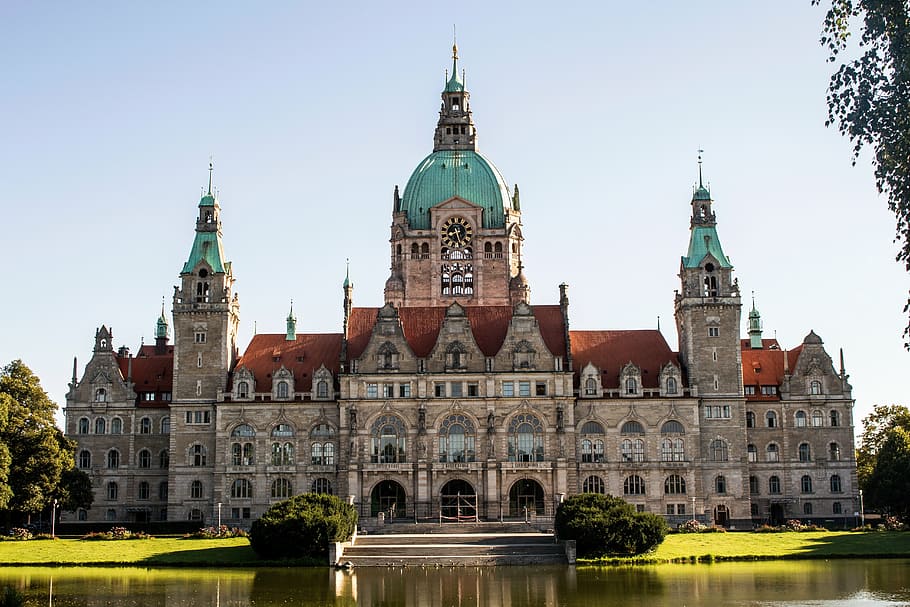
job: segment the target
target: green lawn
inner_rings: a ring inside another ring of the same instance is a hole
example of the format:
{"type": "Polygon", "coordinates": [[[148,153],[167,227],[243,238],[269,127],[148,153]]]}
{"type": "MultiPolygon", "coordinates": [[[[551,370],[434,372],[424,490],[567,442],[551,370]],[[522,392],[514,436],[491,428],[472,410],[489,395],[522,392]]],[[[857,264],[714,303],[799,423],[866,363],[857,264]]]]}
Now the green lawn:
{"type": "Polygon", "coordinates": [[[650,562],[666,562],[699,559],[704,561],[717,560],[785,559],[855,557],[884,557],[899,556],[910,557],[910,533],[904,532],[858,533],[846,532],[807,532],[759,533],[736,532],[731,533],[683,534],[670,534],[654,553],[631,559],[621,559],[625,562],[643,561],[650,562]]]}

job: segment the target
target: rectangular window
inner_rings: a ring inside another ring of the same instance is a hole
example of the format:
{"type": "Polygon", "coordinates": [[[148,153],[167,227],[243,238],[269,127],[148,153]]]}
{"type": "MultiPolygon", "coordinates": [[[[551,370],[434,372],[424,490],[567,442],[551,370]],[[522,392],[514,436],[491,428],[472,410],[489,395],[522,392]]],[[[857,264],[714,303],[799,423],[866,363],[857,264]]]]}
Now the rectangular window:
{"type": "Polygon", "coordinates": [[[410,384],[401,384],[399,387],[399,396],[402,398],[410,398],[411,394],[411,388],[410,384]]]}
{"type": "Polygon", "coordinates": [[[233,519],[239,519],[240,517],[241,509],[239,508],[232,508],[231,511],[231,515],[233,519]]]}
{"type": "Polygon", "coordinates": [[[502,381],[502,395],[505,397],[510,397],[514,396],[514,382],[510,381],[502,381]]]}
{"type": "Polygon", "coordinates": [[[142,395],[142,400],[145,401],[154,401],[155,399],[155,393],[153,392],[143,392],[142,395]]]}
{"type": "Polygon", "coordinates": [[[645,505],[643,504],[636,504],[636,511],[639,512],[645,512],[645,505]]]}
{"type": "Polygon", "coordinates": [[[469,383],[467,387],[467,396],[472,397],[479,397],[479,385],[476,383],[469,383]]]}
{"type": "Polygon", "coordinates": [[[210,411],[187,411],[185,415],[186,423],[189,424],[206,424],[210,423],[210,411]]]}
{"type": "Polygon", "coordinates": [[[450,391],[450,396],[457,397],[461,397],[463,394],[463,384],[458,382],[454,382],[449,385],[450,391]]]}
{"type": "Polygon", "coordinates": [[[378,398],[378,384],[374,383],[368,383],[366,386],[366,398],[378,398]]]}
{"type": "Polygon", "coordinates": [[[165,401],[170,401],[171,399],[171,393],[169,392],[163,392],[161,395],[161,399],[165,401]]]}
{"type": "Polygon", "coordinates": [[[685,504],[677,504],[676,506],[678,515],[685,515],[686,513],[686,508],[685,504]]]}
{"type": "Polygon", "coordinates": [[[748,396],[751,395],[755,395],[756,393],[755,386],[744,386],[744,394],[748,396]]]}
{"type": "Polygon", "coordinates": [[[394,388],[394,384],[382,384],[382,394],[384,398],[395,398],[394,388]]]}
{"type": "Polygon", "coordinates": [[[777,395],[777,386],[773,386],[763,385],[761,388],[761,395],[777,395]]]}
{"type": "Polygon", "coordinates": [[[708,336],[711,337],[719,337],[719,327],[709,327],[708,330],[708,336]]]}
{"type": "Polygon", "coordinates": [[[519,381],[519,396],[531,396],[531,385],[529,381],[519,381]]]}
{"type": "Polygon", "coordinates": [[[675,505],[673,504],[666,504],[666,514],[669,515],[674,515],[675,513],[675,505]]]}
{"type": "Polygon", "coordinates": [[[488,372],[492,372],[493,370],[493,358],[488,356],[485,360],[485,371],[488,372]]]}
{"type": "Polygon", "coordinates": [[[204,332],[195,332],[194,337],[194,342],[197,344],[201,344],[206,343],[206,333],[204,332]]]}
{"type": "Polygon", "coordinates": [[[547,382],[536,382],[535,389],[535,396],[547,396],[547,382]]]}
{"type": "Polygon", "coordinates": [[[445,397],[446,394],[445,385],[444,383],[435,383],[434,386],[434,393],[436,397],[445,397]]]}

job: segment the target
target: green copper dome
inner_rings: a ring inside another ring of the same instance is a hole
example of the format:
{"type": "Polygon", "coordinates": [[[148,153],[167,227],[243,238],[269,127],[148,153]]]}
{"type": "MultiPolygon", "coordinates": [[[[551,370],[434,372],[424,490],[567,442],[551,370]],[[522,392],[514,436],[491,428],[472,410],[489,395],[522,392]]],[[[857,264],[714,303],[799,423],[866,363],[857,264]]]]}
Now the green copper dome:
{"type": "Polygon", "coordinates": [[[712,201],[711,196],[709,190],[703,186],[700,185],[693,194],[693,200],[700,201],[712,201]]]}
{"type": "Polygon", "coordinates": [[[511,198],[505,181],[498,169],[488,160],[478,152],[466,150],[440,150],[432,153],[424,159],[410,177],[401,200],[399,209],[406,212],[411,229],[430,229],[429,209],[455,197],[460,198],[483,208],[483,228],[504,227],[505,209],[511,207],[511,198]]]}

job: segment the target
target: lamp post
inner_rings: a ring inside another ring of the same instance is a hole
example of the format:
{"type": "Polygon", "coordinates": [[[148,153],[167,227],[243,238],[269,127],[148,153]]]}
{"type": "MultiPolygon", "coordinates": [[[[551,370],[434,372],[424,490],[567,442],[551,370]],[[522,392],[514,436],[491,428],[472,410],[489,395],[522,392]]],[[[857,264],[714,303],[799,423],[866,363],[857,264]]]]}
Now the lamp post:
{"type": "Polygon", "coordinates": [[[695,507],[696,500],[695,496],[693,496],[689,499],[691,499],[692,507],[692,513],[693,521],[697,521],[696,514],[696,505],[695,507]]]}
{"type": "Polygon", "coordinates": [[[55,537],[55,515],[56,509],[58,505],[58,499],[55,498],[52,503],[51,531],[52,538],[55,537]]]}
{"type": "Polygon", "coordinates": [[[859,491],[860,506],[861,528],[865,526],[864,521],[864,508],[863,495],[863,491],[861,488],[859,491]]]}
{"type": "Polygon", "coordinates": [[[218,528],[218,532],[220,535],[221,524],[222,518],[221,520],[221,515],[222,503],[218,501],[217,506],[217,510],[218,528]]]}

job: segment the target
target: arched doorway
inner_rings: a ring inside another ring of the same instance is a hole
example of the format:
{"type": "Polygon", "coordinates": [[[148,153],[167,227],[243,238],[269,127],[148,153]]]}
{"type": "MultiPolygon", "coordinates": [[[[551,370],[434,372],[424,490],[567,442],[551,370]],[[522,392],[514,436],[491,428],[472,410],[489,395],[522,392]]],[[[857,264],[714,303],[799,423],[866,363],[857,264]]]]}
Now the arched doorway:
{"type": "Polygon", "coordinates": [[[769,514],[770,518],[769,522],[771,526],[779,526],[783,524],[785,519],[784,514],[784,510],[783,505],[778,503],[779,504],[771,504],[769,514]]]}
{"type": "Polygon", "coordinates": [[[532,479],[520,479],[512,485],[509,494],[509,512],[511,516],[524,516],[527,508],[527,514],[544,514],[544,493],[543,489],[539,483],[532,479]]]}
{"type": "Polygon", "coordinates": [[[371,516],[376,516],[383,511],[388,519],[393,519],[397,516],[404,516],[406,509],[406,495],[402,486],[397,482],[390,480],[384,480],[377,484],[373,489],[371,493],[371,516]]]}
{"type": "Polygon", "coordinates": [[[714,510],[714,522],[715,526],[724,527],[728,526],[729,522],[729,512],[726,506],[722,505],[717,505],[714,510]]]}
{"type": "Polygon", "coordinates": [[[440,496],[441,520],[446,522],[477,521],[477,498],[475,490],[469,482],[460,479],[448,481],[441,489],[440,496]]]}

